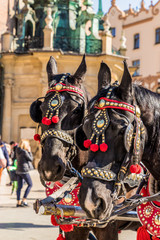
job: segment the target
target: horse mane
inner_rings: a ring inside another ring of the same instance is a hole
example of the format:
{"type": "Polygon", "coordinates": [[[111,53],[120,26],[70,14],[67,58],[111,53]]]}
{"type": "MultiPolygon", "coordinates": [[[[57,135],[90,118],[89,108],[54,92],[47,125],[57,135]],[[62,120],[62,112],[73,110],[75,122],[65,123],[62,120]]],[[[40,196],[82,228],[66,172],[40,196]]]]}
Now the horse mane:
{"type": "Polygon", "coordinates": [[[147,167],[152,173],[151,169],[154,166],[156,170],[160,171],[160,94],[151,91],[141,86],[135,85],[133,85],[134,94],[137,104],[140,108],[141,112],[141,118],[145,127],[147,131],[147,135],[146,144],[143,156],[142,157],[142,162],[144,159],[144,164],[145,162],[147,167]],[[158,169],[156,169],[157,165],[158,169]]]}

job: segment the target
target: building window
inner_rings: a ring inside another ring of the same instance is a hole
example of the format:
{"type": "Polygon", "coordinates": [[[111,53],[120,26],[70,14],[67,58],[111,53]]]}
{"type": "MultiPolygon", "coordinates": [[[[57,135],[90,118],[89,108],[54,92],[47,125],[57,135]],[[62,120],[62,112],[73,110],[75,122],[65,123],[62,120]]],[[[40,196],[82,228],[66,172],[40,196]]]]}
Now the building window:
{"type": "Polygon", "coordinates": [[[112,29],[111,27],[111,32],[113,37],[117,36],[116,35],[116,28],[114,26],[112,29]]]}
{"type": "Polygon", "coordinates": [[[160,28],[157,28],[156,30],[156,34],[155,38],[156,37],[155,41],[156,45],[158,43],[160,43],[160,28]]]}
{"type": "Polygon", "coordinates": [[[140,75],[139,71],[140,65],[140,60],[134,60],[133,62],[132,60],[132,65],[135,67],[137,67],[136,71],[134,72],[133,76],[139,76],[140,75]]]}
{"type": "Polygon", "coordinates": [[[139,34],[135,34],[134,37],[134,49],[138,49],[139,47],[139,41],[140,43],[139,39],[140,41],[139,37],[140,39],[139,34]]]}
{"type": "Polygon", "coordinates": [[[28,37],[32,37],[33,35],[33,27],[32,22],[28,20],[25,25],[25,36],[28,37]]]}

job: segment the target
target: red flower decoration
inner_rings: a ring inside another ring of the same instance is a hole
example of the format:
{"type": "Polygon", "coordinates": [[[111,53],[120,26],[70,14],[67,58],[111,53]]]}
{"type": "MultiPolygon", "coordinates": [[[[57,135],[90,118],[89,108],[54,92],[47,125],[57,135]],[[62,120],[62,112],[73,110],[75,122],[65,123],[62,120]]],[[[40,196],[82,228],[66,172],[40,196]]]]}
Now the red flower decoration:
{"type": "Polygon", "coordinates": [[[83,144],[85,148],[89,148],[92,143],[90,139],[88,139],[84,141],[83,144]]]}
{"type": "Polygon", "coordinates": [[[105,152],[107,151],[108,147],[109,146],[105,143],[101,143],[103,144],[100,144],[100,151],[105,152]]]}
{"type": "Polygon", "coordinates": [[[59,121],[59,117],[57,116],[53,116],[52,119],[53,124],[54,123],[58,123],[59,121]]]}
{"type": "Polygon", "coordinates": [[[134,165],[131,165],[130,168],[130,172],[132,173],[136,173],[137,174],[141,173],[142,170],[140,165],[138,164],[134,165]]]}
{"type": "Polygon", "coordinates": [[[47,118],[48,117],[43,117],[42,122],[44,125],[51,125],[52,122],[51,119],[47,118]]]}
{"type": "Polygon", "coordinates": [[[131,165],[130,168],[130,172],[132,173],[136,173],[137,171],[137,166],[135,165],[131,165]]]}
{"type": "Polygon", "coordinates": [[[34,136],[34,140],[37,141],[41,142],[40,141],[40,135],[39,134],[35,134],[34,136]]]}
{"type": "Polygon", "coordinates": [[[96,144],[91,144],[90,146],[90,150],[94,152],[97,152],[99,148],[100,147],[96,144]]]}
{"type": "Polygon", "coordinates": [[[72,224],[70,225],[60,225],[61,230],[65,232],[69,232],[73,231],[74,227],[74,225],[72,224]]]}

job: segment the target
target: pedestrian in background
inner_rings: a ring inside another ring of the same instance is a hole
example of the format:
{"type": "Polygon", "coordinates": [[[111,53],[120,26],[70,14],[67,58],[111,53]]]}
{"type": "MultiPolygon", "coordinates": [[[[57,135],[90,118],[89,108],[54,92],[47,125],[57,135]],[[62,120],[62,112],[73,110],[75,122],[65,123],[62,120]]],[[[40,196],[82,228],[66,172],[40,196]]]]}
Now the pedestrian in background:
{"type": "Polygon", "coordinates": [[[16,149],[17,167],[16,173],[17,173],[18,188],[17,191],[17,207],[23,207],[28,206],[27,201],[27,197],[32,187],[32,181],[29,173],[30,169],[30,166],[33,160],[33,157],[31,151],[30,145],[28,140],[22,139],[16,149]],[[22,201],[20,199],[21,192],[23,185],[23,181],[24,179],[27,184],[27,187],[24,193],[24,195],[22,201]]]}
{"type": "Polygon", "coordinates": [[[6,166],[4,167],[5,166],[0,166],[0,182],[1,180],[2,173],[4,168],[9,166],[9,155],[6,147],[4,142],[1,140],[1,135],[0,137],[0,147],[4,156],[4,157],[6,160],[6,166]]]}

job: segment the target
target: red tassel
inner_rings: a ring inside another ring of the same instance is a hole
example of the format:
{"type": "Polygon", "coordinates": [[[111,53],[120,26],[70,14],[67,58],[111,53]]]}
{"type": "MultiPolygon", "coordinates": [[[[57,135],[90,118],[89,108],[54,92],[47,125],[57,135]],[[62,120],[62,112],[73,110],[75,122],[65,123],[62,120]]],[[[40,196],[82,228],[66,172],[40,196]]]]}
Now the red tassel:
{"type": "Polygon", "coordinates": [[[137,233],[137,240],[150,240],[150,236],[146,229],[146,228],[143,224],[143,226],[138,228],[137,233]]]}
{"type": "Polygon", "coordinates": [[[52,119],[53,124],[54,123],[58,123],[59,121],[59,117],[57,116],[53,116],[52,119]]]}
{"type": "Polygon", "coordinates": [[[84,141],[83,144],[85,148],[89,148],[92,143],[90,139],[88,139],[84,141]]]}
{"type": "Polygon", "coordinates": [[[64,238],[62,234],[59,234],[58,238],[56,239],[59,240],[66,240],[65,236],[64,238]]]}
{"type": "Polygon", "coordinates": [[[37,141],[41,142],[40,141],[40,135],[39,134],[35,134],[34,136],[34,140],[37,141]]]}
{"type": "Polygon", "coordinates": [[[61,230],[65,232],[69,232],[73,231],[74,227],[73,224],[71,225],[60,225],[61,230]]]}
{"type": "Polygon", "coordinates": [[[138,164],[134,165],[131,165],[130,168],[130,172],[132,173],[136,173],[137,174],[141,173],[142,170],[140,165],[138,164]]]}
{"type": "Polygon", "coordinates": [[[94,152],[97,152],[99,148],[100,147],[96,144],[91,144],[90,146],[90,150],[94,152]]]}
{"type": "Polygon", "coordinates": [[[53,226],[59,226],[59,224],[57,223],[55,218],[54,215],[51,215],[51,222],[53,226]]]}
{"type": "Polygon", "coordinates": [[[105,143],[101,143],[103,144],[100,144],[100,151],[105,152],[107,151],[108,147],[109,146],[105,143]]]}
{"type": "Polygon", "coordinates": [[[52,122],[51,119],[47,118],[48,117],[43,117],[42,122],[44,125],[51,125],[52,122]]]}

